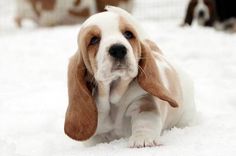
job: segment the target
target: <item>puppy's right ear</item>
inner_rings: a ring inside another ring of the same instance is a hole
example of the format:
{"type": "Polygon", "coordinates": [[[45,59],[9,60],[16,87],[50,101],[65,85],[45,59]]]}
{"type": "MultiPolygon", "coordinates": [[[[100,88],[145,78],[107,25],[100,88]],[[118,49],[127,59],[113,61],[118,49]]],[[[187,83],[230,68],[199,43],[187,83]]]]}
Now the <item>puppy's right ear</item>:
{"type": "Polygon", "coordinates": [[[141,43],[141,53],[143,60],[142,58],[139,62],[140,70],[138,75],[137,78],[139,85],[146,91],[152,95],[157,97],[162,100],[168,102],[171,107],[178,107],[178,105],[179,105],[177,101],[174,97],[166,88],[161,82],[160,77],[158,66],[156,65],[156,61],[154,56],[153,54],[153,50],[155,51],[156,48],[157,52],[159,53],[159,49],[155,44],[155,43],[151,41],[146,42],[148,43],[141,43]]]}
{"type": "Polygon", "coordinates": [[[185,18],[183,24],[181,24],[181,26],[190,25],[192,24],[194,13],[194,8],[196,7],[196,3],[192,1],[190,1],[188,5],[185,18]]]}
{"type": "Polygon", "coordinates": [[[95,102],[92,96],[92,92],[89,88],[85,79],[86,73],[87,72],[82,56],[78,51],[71,59],[69,64],[68,71],[68,85],[69,103],[66,114],[65,121],[64,130],[67,135],[73,139],[81,141],[89,139],[95,132],[97,127],[97,120],[98,116],[97,109],[95,103],[95,102]]]}

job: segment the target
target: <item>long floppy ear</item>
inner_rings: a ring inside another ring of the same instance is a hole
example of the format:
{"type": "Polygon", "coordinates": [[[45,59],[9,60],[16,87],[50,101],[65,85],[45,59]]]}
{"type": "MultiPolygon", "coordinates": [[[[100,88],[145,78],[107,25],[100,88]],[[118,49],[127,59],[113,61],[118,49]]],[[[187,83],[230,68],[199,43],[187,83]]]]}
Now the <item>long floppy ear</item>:
{"type": "Polygon", "coordinates": [[[213,0],[211,0],[208,7],[209,7],[210,18],[205,24],[205,26],[211,26],[209,27],[214,26],[215,22],[218,20],[217,17],[216,2],[213,0]]]}
{"type": "Polygon", "coordinates": [[[86,73],[87,72],[81,53],[78,57],[78,52],[76,55],[71,58],[68,69],[68,85],[69,103],[66,114],[64,129],[65,133],[70,137],[73,139],[81,141],[89,139],[95,132],[97,127],[97,119],[98,115],[97,110],[95,103],[95,102],[92,96],[92,92],[89,88],[85,79],[86,73]]]}
{"type": "Polygon", "coordinates": [[[191,25],[193,20],[193,15],[194,17],[193,13],[195,11],[193,11],[195,6],[194,3],[193,3],[190,1],[187,8],[186,15],[184,21],[183,26],[186,24],[191,25]]]}
{"type": "Polygon", "coordinates": [[[139,66],[143,69],[141,70],[140,70],[138,75],[137,78],[139,85],[146,91],[152,95],[157,97],[167,102],[173,107],[178,107],[178,104],[174,98],[173,100],[173,96],[171,96],[170,92],[165,88],[161,82],[158,70],[155,59],[153,55],[153,52],[150,46],[146,45],[146,43],[141,43],[141,59],[139,63],[139,66]]]}

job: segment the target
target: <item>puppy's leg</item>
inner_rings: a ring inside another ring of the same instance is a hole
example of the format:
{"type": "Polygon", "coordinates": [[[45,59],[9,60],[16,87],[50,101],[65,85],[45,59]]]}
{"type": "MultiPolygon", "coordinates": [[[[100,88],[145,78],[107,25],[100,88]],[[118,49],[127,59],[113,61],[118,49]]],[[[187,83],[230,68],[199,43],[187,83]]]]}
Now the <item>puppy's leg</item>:
{"type": "Polygon", "coordinates": [[[96,133],[98,134],[105,133],[111,130],[112,126],[112,122],[110,116],[109,118],[110,108],[109,96],[110,90],[110,84],[106,84],[102,82],[99,82],[98,85],[98,92],[96,97],[96,101],[98,112],[98,125],[96,133]]]}
{"type": "Polygon", "coordinates": [[[153,96],[147,95],[132,103],[132,105],[128,108],[127,113],[127,115],[131,117],[132,130],[132,134],[130,138],[129,139],[129,147],[141,148],[142,147],[148,147],[157,146],[158,144],[158,140],[160,136],[162,129],[162,122],[156,106],[155,102],[152,97],[153,96]]]}

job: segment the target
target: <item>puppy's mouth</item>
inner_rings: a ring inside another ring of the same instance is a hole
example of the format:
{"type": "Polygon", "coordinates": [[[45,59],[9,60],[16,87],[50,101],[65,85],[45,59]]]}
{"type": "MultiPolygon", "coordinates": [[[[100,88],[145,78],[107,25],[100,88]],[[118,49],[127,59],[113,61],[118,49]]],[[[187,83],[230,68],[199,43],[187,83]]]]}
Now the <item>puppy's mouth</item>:
{"type": "Polygon", "coordinates": [[[129,69],[127,64],[123,62],[115,62],[114,65],[113,65],[111,70],[112,72],[117,71],[121,71],[128,70],[129,69]]]}

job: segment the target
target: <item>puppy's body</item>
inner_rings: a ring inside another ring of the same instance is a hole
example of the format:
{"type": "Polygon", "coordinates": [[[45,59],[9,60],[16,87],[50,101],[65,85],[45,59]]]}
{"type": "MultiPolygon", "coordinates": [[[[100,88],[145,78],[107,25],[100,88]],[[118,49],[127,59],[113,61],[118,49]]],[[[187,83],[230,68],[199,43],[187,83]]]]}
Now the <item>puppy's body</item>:
{"type": "MultiPolygon", "coordinates": [[[[149,95],[146,91],[142,89],[136,81],[132,81],[127,90],[118,103],[111,103],[110,111],[110,115],[107,119],[97,125],[102,127],[96,131],[96,135],[84,143],[88,146],[103,142],[109,142],[116,139],[125,138],[132,136],[129,140],[129,146],[134,147],[153,146],[158,145],[158,141],[162,132],[167,129],[174,127],[184,127],[188,125],[192,120],[194,116],[195,112],[195,105],[193,99],[194,99],[193,86],[192,80],[180,69],[175,67],[175,69],[182,88],[181,91],[183,103],[177,108],[173,108],[158,98],[154,96],[149,95]],[[136,135],[132,135],[132,130],[134,131],[135,128],[137,132],[141,129],[136,135]],[[142,106],[146,100],[150,102],[146,106],[142,106]],[[135,119],[137,124],[134,126],[135,119]]],[[[167,83],[166,85],[167,89],[168,87],[167,83]]]]}
{"type": "Polygon", "coordinates": [[[24,19],[29,19],[35,22],[37,25],[42,26],[51,26],[69,24],[74,24],[83,22],[83,21],[91,15],[102,11],[101,7],[102,8],[103,8],[107,5],[112,5],[121,7],[125,9],[127,9],[127,11],[131,11],[133,6],[133,0],[16,0],[16,14],[15,21],[18,26],[21,27],[24,19]]]}
{"type": "Polygon", "coordinates": [[[107,142],[124,137],[129,137],[129,147],[137,147],[156,146],[163,130],[176,126],[181,127],[185,126],[190,122],[194,115],[195,111],[192,82],[184,72],[166,60],[166,59],[155,43],[151,41],[130,14],[121,9],[113,7],[107,7],[107,12],[97,14],[89,18],[82,26],[79,35],[79,50],[71,59],[69,67],[69,79],[68,83],[69,91],[69,105],[67,111],[65,125],[65,131],[71,138],[82,141],[86,141],[85,143],[91,145],[103,142],[107,142]],[[90,77],[85,81],[86,74],[90,77]]]}

